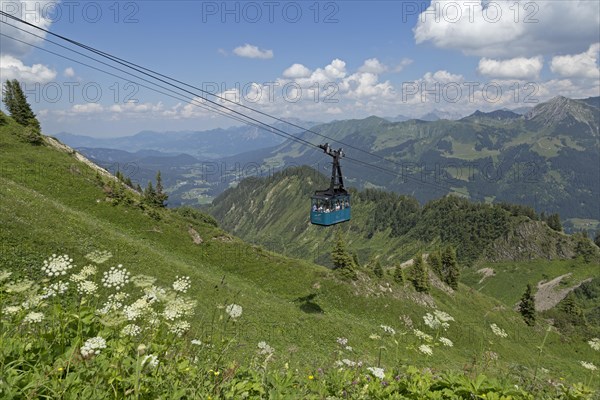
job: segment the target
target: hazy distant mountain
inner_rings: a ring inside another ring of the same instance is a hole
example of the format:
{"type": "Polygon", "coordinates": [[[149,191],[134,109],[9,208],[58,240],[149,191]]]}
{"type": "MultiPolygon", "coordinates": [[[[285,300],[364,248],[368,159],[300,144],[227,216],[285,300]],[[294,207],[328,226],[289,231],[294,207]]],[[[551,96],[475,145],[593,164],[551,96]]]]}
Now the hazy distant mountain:
{"type": "Polygon", "coordinates": [[[417,118],[424,121],[429,121],[431,122],[441,120],[457,120],[465,116],[459,113],[440,110],[435,109],[417,118]]]}
{"type": "MultiPolygon", "coordinates": [[[[178,154],[183,153],[203,159],[217,159],[248,151],[274,146],[282,143],[286,138],[253,126],[246,125],[224,129],[214,129],[206,131],[177,131],[165,132],[143,131],[131,136],[111,138],[97,138],[67,133],[61,133],[54,135],[64,143],[74,148],[94,148],[115,149],[130,152],[136,152],[142,150],[154,150],[163,153],[173,153],[178,154]]],[[[273,124],[274,127],[294,135],[304,130],[280,122],[273,124]]],[[[309,128],[315,124],[292,118],[291,122],[304,128],[309,128]]]]}

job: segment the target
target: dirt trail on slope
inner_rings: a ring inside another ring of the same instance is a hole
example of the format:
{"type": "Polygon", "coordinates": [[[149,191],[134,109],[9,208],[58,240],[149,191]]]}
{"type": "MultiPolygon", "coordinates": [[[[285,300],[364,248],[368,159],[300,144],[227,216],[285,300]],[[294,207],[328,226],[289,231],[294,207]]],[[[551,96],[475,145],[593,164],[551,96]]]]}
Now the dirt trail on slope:
{"type": "Polygon", "coordinates": [[[584,280],[573,286],[565,289],[555,290],[556,286],[558,286],[563,279],[572,275],[571,272],[557,277],[549,281],[540,281],[537,285],[537,291],[535,295],[535,307],[536,311],[543,311],[548,310],[554,307],[572,291],[582,284],[591,280],[591,278],[584,280]]]}

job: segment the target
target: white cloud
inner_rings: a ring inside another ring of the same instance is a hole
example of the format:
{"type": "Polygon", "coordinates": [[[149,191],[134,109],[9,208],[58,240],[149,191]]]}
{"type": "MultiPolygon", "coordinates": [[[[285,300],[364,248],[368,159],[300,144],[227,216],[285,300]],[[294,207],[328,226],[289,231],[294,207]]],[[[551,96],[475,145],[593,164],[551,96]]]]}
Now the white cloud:
{"type": "Polygon", "coordinates": [[[445,70],[439,70],[434,73],[428,72],[423,77],[422,81],[429,84],[439,83],[443,84],[450,83],[460,83],[464,81],[464,77],[459,74],[453,74],[445,70]]]}
{"type": "Polygon", "coordinates": [[[311,70],[301,64],[295,63],[284,71],[283,74],[284,77],[293,79],[298,78],[305,78],[310,76],[311,74],[311,70]]]}
{"type": "Polygon", "coordinates": [[[71,67],[69,67],[64,70],[63,75],[68,78],[71,78],[75,76],[75,72],[73,68],[71,67]]]}
{"type": "Polygon", "coordinates": [[[399,64],[394,67],[393,72],[398,73],[404,70],[405,67],[413,63],[413,60],[409,58],[403,58],[399,64]]]}
{"type": "Polygon", "coordinates": [[[3,80],[14,79],[27,83],[38,83],[43,84],[51,81],[56,78],[56,73],[57,72],[42,64],[34,64],[31,66],[24,65],[22,61],[8,54],[2,54],[0,57],[0,75],[3,80]]]}
{"type": "Polygon", "coordinates": [[[433,0],[428,8],[420,16],[413,33],[417,44],[429,42],[440,48],[461,50],[464,54],[488,57],[502,57],[506,58],[530,55],[533,48],[539,54],[562,51],[572,51],[580,48],[581,43],[589,43],[598,39],[600,23],[600,2],[582,0],[560,1],[549,1],[503,0],[489,1],[485,0],[467,1],[433,0]]]}
{"type": "Polygon", "coordinates": [[[360,72],[365,72],[377,74],[387,71],[388,67],[380,62],[377,58],[372,58],[364,61],[364,64],[357,70],[360,72]]]}
{"type": "Polygon", "coordinates": [[[499,60],[483,58],[479,61],[478,72],[483,75],[490,77],[504,79],[508,79],[512,78],[517,79],[537,79],[543,66],[543,58],[540,56],[529,58],[521,57],[505,60],[499,60]]]}
{"type": "Polygon", "coordinates": [[[551,62],[550,68],[552,72],[563,77],[578,78],[583,78],[600,79],[600,72],[598,62],[600,50],[600,43],[593,43],[586,52],[578,54],[572,55],[555,56],[551,62]]]}
{"type": "Polygon", "coordinates": [[[260,49],[256,46],[248,44],[244,44],[246,45],[237,47],[233,51],[233,53],[240,57],[253,58],[268,59],[273,58],[273,50],[268,50],[260,49]]]}
{"type": "MultiPolygon", "coordinates": [[[[52,21],[45,18],[58,3],[53,0],[31,0],[9,1],[0,0],[0,9],[8,14],[26,21],[34,25],[47,30],[51,27],[52,21]]],[[[42,42],[46,35],[45,33],[4,16],[1,19],[7,23],[2,23],[1,29],[3,34],[25,42],[38,45],[42,42]],[[26,32],[30,32],[42,37],[35,37],[26,32]],[[10,25],[18,27],[18,29],[10,25]]],[[[26,54],[31,51],[32,47],[25,44],[0,35],[0,47],[2,54],[10,54],[18,57],[26,54]]]]}
{"type": "Polygon", "coordinates": [[[89,114],[100,113],[104,111],[104,107],[101,105],[97,103],[86,103],[82,104],[76,104],[72,106],[71,111],[72,113],[77,114],[89,114]]]}

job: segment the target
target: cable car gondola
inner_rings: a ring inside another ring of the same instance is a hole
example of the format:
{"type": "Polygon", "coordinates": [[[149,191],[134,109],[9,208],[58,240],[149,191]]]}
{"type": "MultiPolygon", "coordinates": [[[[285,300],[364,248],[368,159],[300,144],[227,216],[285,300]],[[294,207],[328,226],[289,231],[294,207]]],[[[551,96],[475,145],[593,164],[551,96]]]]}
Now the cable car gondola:
{"type": "Polygon", "coordinates": [[[327,154],[333,158],[331,180],[329,189],[317,191],[311,198],[311,223],[317,225],[328,226],[351,220],[350,205],[350,195],[344,188],[343,180],[340,163],[340,159],[344,156],[342,149],[334,150],[327,143],[319,146],[327,154]]]}

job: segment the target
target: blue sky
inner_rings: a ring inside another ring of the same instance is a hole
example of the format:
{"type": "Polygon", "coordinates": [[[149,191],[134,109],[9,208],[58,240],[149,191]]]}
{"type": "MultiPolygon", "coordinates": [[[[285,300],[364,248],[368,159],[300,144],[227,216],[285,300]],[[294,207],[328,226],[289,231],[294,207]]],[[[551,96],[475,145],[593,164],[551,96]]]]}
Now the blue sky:
{"type": "MultiPolygon", "coordinates": [[[[272,2],[140,1],[0,1],[1,9],[47,29],[192,84],[200,86],[280,117],[295,117],[311,121],[396,115],[419,116],[434,109],[465,116],[477,109],[486,110],[530,106],[558,95],[578,98],[599,95],[600,5],[594,1],[403,1],[272,2]]],[[[2,80],[14,78],[22,80],[45,132],[51,134],[63,131],[96,136],[130,135],[142,130],[200,130],[238,123],[103,73],[2,37],[0,72],[2,80]]],[[[0,32],[77,59],[83,58],[0,23],[0,32]]]]}

